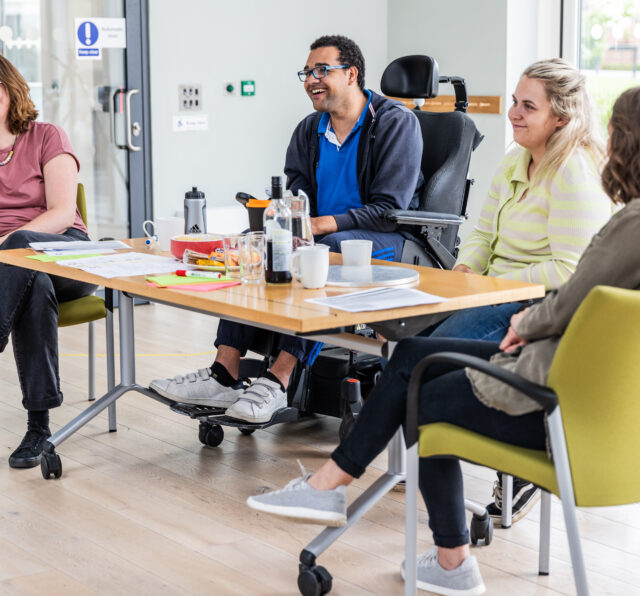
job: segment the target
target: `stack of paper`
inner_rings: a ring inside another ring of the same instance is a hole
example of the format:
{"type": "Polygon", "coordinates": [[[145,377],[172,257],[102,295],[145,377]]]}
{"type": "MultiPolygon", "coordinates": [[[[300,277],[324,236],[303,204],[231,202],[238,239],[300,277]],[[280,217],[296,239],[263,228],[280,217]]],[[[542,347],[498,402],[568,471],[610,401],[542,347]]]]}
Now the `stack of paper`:
{"type": "Polygon", "coordinates": [[[156,274],[169,272],[175,270],[176,261],[172,258],[137,252],[128,252],[67,260],[58,261],[59,265],[79,269],[106,278],[156,274]]]}
{"type": "Polygon", "coordinates": [[[430,294],[414,289],[391,287],[382,287],[324,298],[307,299],[306,301],[349,312],[359,312],[380,310],[436,303],[446,301],[446,298],[430,294]]]}

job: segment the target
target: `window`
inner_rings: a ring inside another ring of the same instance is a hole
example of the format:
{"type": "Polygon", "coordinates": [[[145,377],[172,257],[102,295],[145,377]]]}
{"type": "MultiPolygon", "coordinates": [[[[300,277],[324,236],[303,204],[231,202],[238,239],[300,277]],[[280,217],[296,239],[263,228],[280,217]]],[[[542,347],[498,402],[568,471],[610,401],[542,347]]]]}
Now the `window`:
{"type": "Polygon", "coordinates": [[[586,75],[588,88],[598,110],[603,127],[605,128],[610,116],[612,105],[621,92],[630,87],[640,85],[640,13],[640,3],[636,0],[582,0],[579,9],[579,31],[580,35],[579,56],[579,68],[586,75]]]}

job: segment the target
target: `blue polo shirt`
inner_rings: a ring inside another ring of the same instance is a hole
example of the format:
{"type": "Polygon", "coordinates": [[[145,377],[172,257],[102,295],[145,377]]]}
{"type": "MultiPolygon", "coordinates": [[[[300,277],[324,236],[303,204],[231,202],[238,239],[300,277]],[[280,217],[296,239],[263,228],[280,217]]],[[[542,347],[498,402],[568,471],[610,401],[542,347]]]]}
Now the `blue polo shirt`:
{"type": "Polygon", "coordinates": [[[371,92],[366,89],[362,91],[367,95],[367,102],[358,120],[343,143],[339,143],[336,136],[331,127],[329,113],[323,113],[319,122],[318,130],[319,142],[319,153],[318,166],[316,170],[317,192],[317,211],[319,216],[344,214],[353,208],[358,208],[362,206],[357,177],[357,154],[360,135],[364,120],[371,101],[371,92]]]}

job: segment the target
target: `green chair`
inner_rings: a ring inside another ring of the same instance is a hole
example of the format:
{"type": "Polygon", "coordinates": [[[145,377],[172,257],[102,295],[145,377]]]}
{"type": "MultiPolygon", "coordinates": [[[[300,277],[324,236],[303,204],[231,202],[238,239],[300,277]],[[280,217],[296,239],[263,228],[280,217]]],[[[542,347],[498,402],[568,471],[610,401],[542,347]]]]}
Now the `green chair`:
{"type": "Polygon", "coordinates": [[[635,473],[640,445],[640,401],[637,396],[640,383],[640,291],[598,286],[591,291],[577,310],[559,344],[548,379],[548,387],[540,386],[478,358],[445,352],[424,358],[413,371],[408,390],[407,419],[408,471],[407,479],[406,594],[415,594],[416,524],[418,457],[454,457],[498,470],[530,481],[543,489],[540,530],[539,574],[545,575],[549,573],[550,492],[561,498],[578,596],[589,594],[575,510],[575,506],[588,507],[621,505],[640,501],[640,475],[635,473]],[[419,392],[424,374],[428,367],[437,362],[446,362],[480,370],[520,390],[541,405],[546,412],[552,462],[544,450],[531,450],[503,443],[450,424],[438,423],[417,427],[419,392]]]}
{"type": "MultiPolygon", "coordinates": [[[[107,368],[108,388],[113,389],[115,382],[113,324],[113,294],[111,289],[105,289],[105,299],[92,295],[69,301],[59,303],[58,327],[65,327],[85,323],[89,323],[88,340],[88,398],[90,402],[95,399],[95,320],[106,319],[107,368]]],[[[77,191],[77,206],[83,221],[87,226],[87,209],[83,184],[79,183],[77,191]]],[[[115,403],[109,406],[109,431],[116,431],[115,403]]]]}

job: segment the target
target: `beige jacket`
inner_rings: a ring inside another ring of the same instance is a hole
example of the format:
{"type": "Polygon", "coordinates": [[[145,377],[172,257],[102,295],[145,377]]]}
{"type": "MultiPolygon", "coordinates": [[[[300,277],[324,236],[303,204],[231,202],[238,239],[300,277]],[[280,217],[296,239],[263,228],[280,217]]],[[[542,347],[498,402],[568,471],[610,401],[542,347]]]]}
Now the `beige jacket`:
{"type": "MultiPolygon", "coordinates": [[[[599,284],[629,289],[640,289],[640,200],[633,200],[614,215],[606,225],[595,235],[579,261],[575,272],[570,279],[556,290],[548,294],[544,300],[530,308],[518,324],[516,330],[521,337],[531,342],[513,354],[498,353],[491,358],[491,362],[536,383],[546,384],[552,361],[561,338],[574,313],[591,289],[599,284]]],[[[518,391],[493,378],[474,370],[467,369],[466,374],[478,399],[486,405],[513,415],[519,415],[542,409],[538,404],[518,391]]]]}

